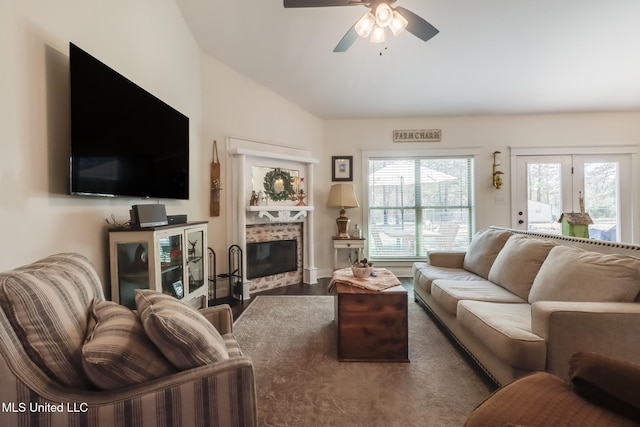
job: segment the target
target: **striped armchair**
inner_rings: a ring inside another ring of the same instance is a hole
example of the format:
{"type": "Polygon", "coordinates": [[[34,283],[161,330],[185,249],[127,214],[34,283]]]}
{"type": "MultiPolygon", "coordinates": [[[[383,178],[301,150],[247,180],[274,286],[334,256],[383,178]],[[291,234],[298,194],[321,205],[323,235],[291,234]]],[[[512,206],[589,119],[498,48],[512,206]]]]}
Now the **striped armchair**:
{"type": "Polygon", "coordinates": [[[102,287],[94,269],[84,256],[69,253],[54,255],[0,275],[0,425],[5,426],[205,426],[255,426],[257,422],[256,393],[252,361],[242,354],[232,333],[233,319],[229,306],[210,307],[199,310],[223,337],[228,357],[221,361],[173,373],[143,382],[109,390],[99,390],[83,372],[83,351],[93,302],[104,301],[102,287]]]}

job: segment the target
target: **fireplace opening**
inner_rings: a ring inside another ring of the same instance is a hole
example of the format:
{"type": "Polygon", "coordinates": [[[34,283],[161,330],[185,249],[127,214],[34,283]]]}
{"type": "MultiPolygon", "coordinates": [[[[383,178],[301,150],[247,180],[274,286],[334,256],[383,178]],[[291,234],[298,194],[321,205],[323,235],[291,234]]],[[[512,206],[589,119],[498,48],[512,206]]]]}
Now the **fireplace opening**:
{"type": "Polygon", "coordinates": [[[294,239],[290,240],[284,240],[247,243],[246,247],[247,271],[247,279],[251,279],[283,273],[294,271],[298,270],[297,259],[297,240],[294,239]]]}

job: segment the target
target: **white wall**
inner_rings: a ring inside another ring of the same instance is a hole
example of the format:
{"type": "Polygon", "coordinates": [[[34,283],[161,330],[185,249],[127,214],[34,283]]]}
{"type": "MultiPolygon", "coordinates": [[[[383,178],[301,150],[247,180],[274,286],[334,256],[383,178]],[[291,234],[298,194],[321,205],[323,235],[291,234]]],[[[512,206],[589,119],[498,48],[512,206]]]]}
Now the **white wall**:
{"type": "MultiPolygon", "coordinates": [[[[335,221],[338,212],[334,209],[324,208],[331,182],[331,155],[354,155],[354,182],[359,200],[362,200],[363,183],[361,159],[362,150],[382,150],[468,148],[480,148],[479,160],[475,166],[476,228],[481,229],[491,225],[511,227],[509,147],[557,147],[623,145],[640,145],[640,112],[621,113],[530,115],[456,117],[441,117],[324,121],[324,142],[316,179],[318,191],[316,195],[316,223],[318,229],[336,228],[335,221]],[[442,129],[442,141],[435,143],[392,143],[392,131],[400,129],[427,129],[431,128],[442,129]],[[501,190],[494,189],[492,183],[493,153],[500,150],[504,183],[501,190]],[[496,196],[504,197],[504,204],[496,204],[496,196]]],[[[327,238],[317,242],[317,264],[325,267],[331,264],[332,242],[327,238]]],[[[362,224],[363,209],[349,209],[348,214],[353,223],[362,224]]]]}
{"type": "MultiPolygon", "coordinates": [[[[510,224],[510,201],[508,148],[530,146],[637,145],[640,140],[640,112],[624,113],[472,117],[447,117],[322,121],[292,103],[221,64],[200,51],[173,0],[153,0],[94,2],[75,0],[0,0],[0,233],[0,270],[10,269],[54,252],[77,251],[90,257],[104,280],[108,274],[106,219],[113,215],[120,221],[128,220],[128,209],[140,199],[110,200],[67,196],[69,125],[68,80],[68,42],[72,41],[191,118],[191,201],[163,201],[169,214],[186,213],[191,220],[209,219],[209,244],[220,254],[233,242],[226,242],[227,209],[223,201],[220,217],[208,218],[209,166],[213,139],[218,140],[224,178],[228,161],[225,150],[225,137],[234,136],[308,149],[319,159],[315,179],[316,267],[329,272],[332,264],[331,234],[335,234],[337,211],[325,207],[331,180],[331,155],[354,155],[354,180],[358,192],[362,192],[361,150],[436,147],[481,147],[480,161],[476,164],[477,227],[510,224]],[[390,140],[393,129],[442,128],[444,141],[434,144],[395,144],[390,140]],[[494,205],[496,192],[491,185],[492,151],[501,150],[505,184],[500,192],[505,198],[505,205],[494,205]]],[[[353,222],[362,223],[362,210],[349,210],[353,222]]],[[[219,269],[227,259],[219,256],[219,269]]]]}
{"type": "MultiPolygon", "coordinates": [[[[189,117],[191,153],[190,201],[159,200],[167,206],[167,214],[187,213],[190,220],[209,220],[209,243],[219,253],[224,254],[230,242],[226,242],[226,207],[223,201],[220,217],[209,218],[209,167],[213,139],[218,140],[223,176],[226,172],[225,138],[231,135],[299,147],[320,147],[322,140],[322,122],[290,102],[201,53],[173,0],[141,0],[134,2],[119,0],[98,3],[78,0],[47,1],[43,0],[1,0],[0,5],[0,56],[2,60],[0,79],[0,231],[0,271],[10,269],[56,252],[72,251],[84,254],[93,262],[104,282],[108,286],[107,218],[125,222],[131,205],[146,202],[133,198],[105,199],[67,195],[68,158],[69,154],[68,45],[71,41],[189,117]]],[[[227,260],[223,255],[218,261],[223,265],[227,260]]]]}
{"type": "MultiPolygon", "coordinates": [[[[213,156],[212,152],[213,140],[216,140],[221,163],[222,188],[220,216],[209,218],[209,246],[216,251],[218,263],[218,272],[226,272],[226,253],[229,245],[239,243],[234,241],[227,241],[227,223],[236,219],[228,217],[229,182],[226,178],[230,164],[226,149],[226,138],[230,136],[280,145],[311,150],[313,158],[322,148],[322,121],[294,104],[233,70],[207,55],[202,55],[203,127],[205,154],[200,160],[202,168],[207,169],[201,178],[208,184],[208,169],[213,156]]],[[[201,195],[208,202],[210,193],[206,189],[201,195]]],[[[247,204],[250,195],[246,194],[247,204]]]]}
{"type": "MultiPolygon", "coordinates": [[[[94,263],[103,279],[108,275],[107,226],[105,219],[113,215],[122,222],[128,220],[130,205],[142,202],[136,199],[111,200],[67,195],[69,140],[69,122],[68,43],[72,41],[147,90],[190,117],[192,163],[191,192],[197,195],[202,185],[194,176],[202,176],[200,157],[202,134],[200,72],[200,51],[173,0],[154,0],[91,2],[80,0],[1,0],[0,5],[0,178],[0,270],[7,270],[56,252],[72,251],[84,254],[94,263]]],[[[196,198],[188,202],[166,202],[168,213],[185,213],[199,218],[206,210],[206,203],[196,198]]]]}

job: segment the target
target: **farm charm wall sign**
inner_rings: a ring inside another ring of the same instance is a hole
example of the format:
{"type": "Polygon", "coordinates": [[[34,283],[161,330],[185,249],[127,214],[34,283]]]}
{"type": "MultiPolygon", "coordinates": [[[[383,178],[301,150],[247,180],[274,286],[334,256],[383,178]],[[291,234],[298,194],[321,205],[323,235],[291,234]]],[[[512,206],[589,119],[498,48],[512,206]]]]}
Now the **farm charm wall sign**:
{"type": "Polygon", "coordinates": [[[440,142],[442,139],[442,129],[422,129],[420,130],[393,130],[393,142],[440,142]]]}

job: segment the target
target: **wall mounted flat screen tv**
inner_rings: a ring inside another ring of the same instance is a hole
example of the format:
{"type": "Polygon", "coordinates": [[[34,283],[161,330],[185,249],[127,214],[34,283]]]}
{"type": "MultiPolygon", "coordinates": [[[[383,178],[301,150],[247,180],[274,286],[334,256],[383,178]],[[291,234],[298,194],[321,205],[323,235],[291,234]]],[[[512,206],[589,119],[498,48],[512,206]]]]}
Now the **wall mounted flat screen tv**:
{"type": "Polygon", "coordinates": [[[70,180],[70,193],[80,195],[113,196],[128,196],[146,198],[189,199],[189,118],[137,85],[72,43],[70,43],[71,141],[70,180]]]}

